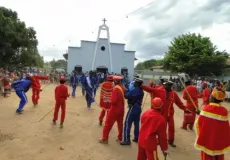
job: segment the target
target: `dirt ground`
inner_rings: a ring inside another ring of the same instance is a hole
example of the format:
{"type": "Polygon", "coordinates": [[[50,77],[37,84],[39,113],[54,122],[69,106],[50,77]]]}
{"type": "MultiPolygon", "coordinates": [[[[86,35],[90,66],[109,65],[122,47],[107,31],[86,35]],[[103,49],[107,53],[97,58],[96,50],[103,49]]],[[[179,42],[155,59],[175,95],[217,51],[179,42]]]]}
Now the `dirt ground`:
{"type": "MultiPolygon", "coordinates": [[[[19,101],[15,93],[11,93],[10,97],[6,98],[0,97],[0,160],[80,160],[135,160],[137,152],[137,145],[133,143],[131,146],[120,146],[115,140],[117,132],[116,124],[112,129],[108,145],[99,144],[98,141],[101,137],[102,129],[98,124],[98,117],[101,109],[94,103],[91,110],[87,110],[85,100],[81,93],[80,88],[77,88],[77,94],[76,98],[69,98],[67,102],[67,109],[66,118],[63,129],[59,129],[59,125],[52,126],[53,111],[39,123],[38,121],[54,107],[54,91],[55,85],[50,85],[43,90],[39,104],[37,107],[33,107],[31,100],[31,90],[27,94],[29,102],[24,109],[24,114],[18,116],[15,111],[19,101]]],[[[199,152],[194,149],[195,133],[194,131],[184,131],[180,129],[183,117],[183,113],[175,106],[176,110],[175,116],[176,142],[177,148],[169,148],[169,155],[168,160],[199,160],[199,152]]],[[[148,96],[145,105],[145,110],[149,108],[150,104],[150,100],[148,96]]],[[[159,154],[159,159],[163,160],[161,152],[159,154]]],[[[230,160],[230,155],[226,155],[226,160],[230,160]]],[[[99,98],[98,94],[96,99],[98,103],[99,98]]],[[[228,103],[228,108],[230,111],[230,106],[228,103]]]]}

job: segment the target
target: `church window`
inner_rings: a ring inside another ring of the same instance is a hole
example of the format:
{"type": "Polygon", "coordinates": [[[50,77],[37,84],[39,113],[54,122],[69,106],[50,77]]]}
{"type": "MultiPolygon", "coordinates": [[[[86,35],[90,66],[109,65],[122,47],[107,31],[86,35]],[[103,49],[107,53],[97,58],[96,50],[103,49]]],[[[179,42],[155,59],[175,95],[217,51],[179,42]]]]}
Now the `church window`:
{"type": "Polygon", "coordinates": [[[105,51],[105,47],[103,45],[101,48],[102,51],[105,51]]]}

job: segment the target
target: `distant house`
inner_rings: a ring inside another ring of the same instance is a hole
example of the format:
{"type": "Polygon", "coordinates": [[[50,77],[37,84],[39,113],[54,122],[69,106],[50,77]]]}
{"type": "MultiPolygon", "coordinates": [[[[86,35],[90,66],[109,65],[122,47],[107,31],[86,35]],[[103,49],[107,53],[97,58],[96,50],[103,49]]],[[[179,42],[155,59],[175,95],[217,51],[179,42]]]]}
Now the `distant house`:
{"type": "Polygon", "coordinates": [[[163,66],[153,66],[152,68],[151,66],[151,71],[158,72],[165,72],[163,68],[163,66]]]}

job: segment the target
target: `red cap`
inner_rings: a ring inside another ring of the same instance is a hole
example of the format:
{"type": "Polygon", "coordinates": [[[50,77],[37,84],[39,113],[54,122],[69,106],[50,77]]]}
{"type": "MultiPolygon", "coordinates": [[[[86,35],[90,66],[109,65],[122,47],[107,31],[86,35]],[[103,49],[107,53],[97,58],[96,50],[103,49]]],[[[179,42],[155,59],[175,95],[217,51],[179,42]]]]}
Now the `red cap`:
{"type": "Polygon", "coordinates": [[[62,76],[61,75],[60,81],[66,81],[64,77],[62,76]]]}
{"type": "Polygon", "coordinates": [[[164,102],[160,99],[162,98],[157,97],[153,99],[152,102],[152,107],[155,109],[160,109],[162,107],[163,103],[164,102]]]}
{"type": "Polygon", "coordinates": [[[113,80],[113,76],[112,75],[108,75],[107,78],[108,82],[109,81],[113,80]]]}
{"type": "Polygon", "coordinates": [[[120,76],[113,76],[113,79],[117,81],[121,81],[122,79],[122,77],[120,76]]]}

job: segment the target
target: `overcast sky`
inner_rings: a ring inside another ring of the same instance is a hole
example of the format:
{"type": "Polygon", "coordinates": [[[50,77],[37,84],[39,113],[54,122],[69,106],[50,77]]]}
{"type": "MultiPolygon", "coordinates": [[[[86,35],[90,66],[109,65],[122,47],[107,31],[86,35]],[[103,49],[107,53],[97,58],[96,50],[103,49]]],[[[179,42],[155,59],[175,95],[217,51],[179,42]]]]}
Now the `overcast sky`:
{"type": "Polygon", "coordinates": [[[67,50],[69,45],[74,46],[80,46],[80,40],[96,40],[98,28],[102,23],[103,18],[107,19],[107,24],[110,28],[111,42],[126,43],[126,50],[136,50],[136,56],[140,61],[153,58],[162,58],[173,37],[188,32],[198,32],[205,36],[209,36],[215,45],[221,50],[225,50],[230,52],[230,0],[154,0],[124,0],[0,0],[0,5],[13,10],[17,11],[20,19],[25,22],[28,27],[33,27],[37,32],[37,37],[39,41],[39,51],[46,61],[63,58],[62,56],[67,50]],[[132,11],[153,2],[153,3],[135,12],[132,11]],[[125,16],[132,12],[128,18],[125,16]]]}

